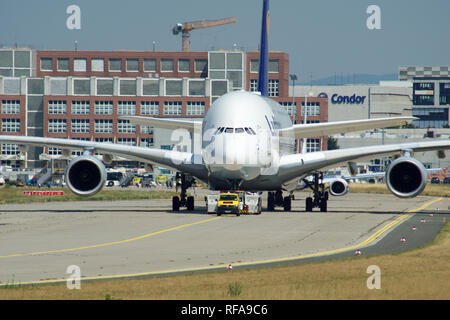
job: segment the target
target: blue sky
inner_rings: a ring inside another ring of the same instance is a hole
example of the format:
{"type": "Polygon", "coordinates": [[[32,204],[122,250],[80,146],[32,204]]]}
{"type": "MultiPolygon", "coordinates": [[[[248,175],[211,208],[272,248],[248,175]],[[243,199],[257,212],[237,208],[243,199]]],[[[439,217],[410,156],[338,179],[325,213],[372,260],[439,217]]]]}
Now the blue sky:
{"type": "MultiPolygon", "coordinates": [[[[450,1],[446,0],[302,0],[271,0],[270,5],[270,49],[284,51],[290,55],[291,73],[297,73],[301,81],[338,74],[369,73],[378,74],[397,73],[399,65],[450,65],[450,42],[448,36],[450,28],[450,1]],[[369,30],[365,24],[369,15],[365,12],[369,5],[378,5],[381,10],[381,30],[369,30]]],[[[0,45],[30,45],[36,49],[73,49],[76,39],[79,49],[94,50],[152,50],[152,42],[156,40],[156,49],[166,51],[181,50],[181,37],[172,35],[171,29],[178,22],[236,17],[238,23],[214,28],[193,31],[191,35],[191,50],[200,51],[215,49],[231,49],[234,45],[245,50],[254,50],[258,49],[262,0],[131,0],[127,1],[111,0],[15,0],[0,2],[0,45]],[[73,3],[81,8],[81,30],[69,30],[66,26],[66,8],[73,3]]]]}

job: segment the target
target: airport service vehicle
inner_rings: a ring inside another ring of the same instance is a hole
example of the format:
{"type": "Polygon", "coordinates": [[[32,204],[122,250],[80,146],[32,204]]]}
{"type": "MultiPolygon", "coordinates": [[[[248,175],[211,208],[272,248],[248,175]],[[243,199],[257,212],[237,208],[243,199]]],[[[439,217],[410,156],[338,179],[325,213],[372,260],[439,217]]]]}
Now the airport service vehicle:
{"type": "Polygon", "coordinates": [[[241,191],[230,191],[228,192],[223,192],[218,195],[208,195],[205,200],[206,200],[208,213],[218,213],[220,205],[221,205],[220,200],[220,196],[224,194],[234,194],[238,196],[239,204],[238,202],[239,208],[239,213],[256,214],[261,214],[262,210],[262,194],[258,193],[252,193],[241,191]]]}
{"type": "Polygon", "coordinates": [[[123,173],[121,171],[115,170],[110,170],[108,171],[107,172],[107,180],[106,185],[109,187],[115,186],[119,186],[120,184],[120,182],[123,177],[123,173]]]}
{"type": "MultiPolygon", "coordinates": [[[[414,158],[414,154],[429,151],[439,151],[442,155],[444,150],[450,149],[450,140],[440,140],[399,144],[388,144],[305,153],[294,153],[296,140],[378,128],[400,126],[418,118],[410,117],[394,117],[321,123],[293,124],[286,110],[278,103],[268,97],[268,37],[269,17],[268,0],[264,0],[263,4],[258,83],[259,93],[240,91],[229,92],[215,100],[201,121],[134,116],[119,116],[130,123],[173,130],[175,148],[170,150],[70,139],[5,135],[0,135],[0,144],[17,144],[20,150],[26,150],[27,146],[39,146],[59,148],[65,152],[82,151],[82,155],[74,158],[68,165],[65,175],[68,188],[74,193],[81,196],[92,196],[104,187],[106,180],[105,163],[110,163],[113,155],[163,167],[190,178],[182,179],[180,195],[172,198],[172,209],[177,212],[181,206],[193,211],[195,201],[185,193],[193,184],[194,178],[202,181],[213,190],[240,190],[254,192],[269,191],[268,207],[273,208],[282,204],[285,211],[291,210],[291,192],[296,188],[298,180],[312,175],[314,181],[309,185],[313,190],[313,207],[318,206],[326,212],[327,195],[319,181],[322,172],[350,163],[383,157],[390,157],[394,159],[386,170],[385,179],[388,189],[396,196],[402,198],[415,197],[423,191],[427,182],[427,171],[421,162],[414,158]],[[189,150],[184,152],[175,150],[189,150]]],[[[278,1],[276,5],[285,5],[278,1]]]]}
{"type": "Polygon", "coordinates": [[[218,198],[217,209],[217,215],[219,216],[226,213],[232,213],[237,215],[238,217],[241,213],[241,209],[240,206],[241,202],[237,193],[221,193],[218,198]]]}

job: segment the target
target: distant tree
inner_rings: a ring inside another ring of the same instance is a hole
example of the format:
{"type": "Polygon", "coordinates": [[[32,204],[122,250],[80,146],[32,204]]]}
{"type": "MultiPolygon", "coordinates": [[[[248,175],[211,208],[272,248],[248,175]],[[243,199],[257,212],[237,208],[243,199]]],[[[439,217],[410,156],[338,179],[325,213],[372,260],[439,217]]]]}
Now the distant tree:
{"type": "Polygon", "coordinates": [[[337,139],[334,138],[330,136],[327,138],[328,150],[333,150],[341,148],[339,147],[337,139]]]}

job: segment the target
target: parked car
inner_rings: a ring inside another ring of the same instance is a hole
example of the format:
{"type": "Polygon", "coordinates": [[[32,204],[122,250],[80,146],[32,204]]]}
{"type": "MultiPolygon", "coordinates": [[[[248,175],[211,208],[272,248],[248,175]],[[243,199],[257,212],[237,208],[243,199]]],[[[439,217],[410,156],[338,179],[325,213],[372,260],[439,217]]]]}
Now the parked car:
{"type": "Polygon", "coordinates": [[[440,184],[440,179],[437,177],[432,177],[432,178],[430,182],[432,184],[440,184]]]}
{"type": "Polygon", "coordinates": [[[447,178],[444,178],[442,183],[446,184],[450,184],[450,177],[445,177],[447,178]]]}

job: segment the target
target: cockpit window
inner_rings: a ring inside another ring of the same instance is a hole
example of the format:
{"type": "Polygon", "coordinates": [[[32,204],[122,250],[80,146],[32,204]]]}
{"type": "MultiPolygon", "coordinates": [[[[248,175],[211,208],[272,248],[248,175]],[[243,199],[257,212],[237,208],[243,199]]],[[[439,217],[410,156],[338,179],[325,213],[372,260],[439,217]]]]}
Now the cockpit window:
{"type": "Polygon", "coordinates": [[[247,133],[251,135],[256,135],[256,134],[252,128],[245,127],[246,134],[247,133]]]}
{"type": "Polygon", "coordinates": [[[244,131],[244,129],[242,128],[236,128],[235,131],[235,133],[243,133],[244,131]]]}
{"type": "Polygon", "coordinates": [[[229,127],[228,126],[225,130],[225,133],[233,133],[234,129],[229,127]]]}

